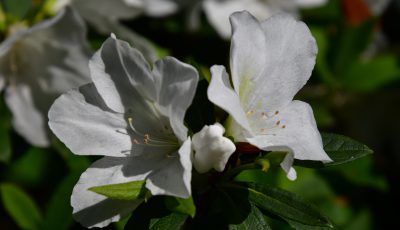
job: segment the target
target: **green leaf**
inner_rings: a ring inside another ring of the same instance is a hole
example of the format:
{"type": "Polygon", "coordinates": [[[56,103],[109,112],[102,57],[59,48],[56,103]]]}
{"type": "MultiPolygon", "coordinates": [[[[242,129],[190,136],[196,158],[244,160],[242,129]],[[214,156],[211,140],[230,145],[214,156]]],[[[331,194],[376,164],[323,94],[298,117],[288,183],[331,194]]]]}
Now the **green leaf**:
{"type": "Polygon", "coordinates": [[[350,89],[354,90],[367,91],[374,90],[391,82],[400,79],[400,69],[397,63],[396,57],[391,55],[387,55],[385,56],[380,56],[368,61],[358,62],[351,65],[349,69],[342,77],[342,82],[344,86],[350,89]]]}
{"type": "Polygon", "coordinates": [[[159,219],[154,219],[151,221],[149,230],[167,230],[165,229],[172,230],[180,230],[183,225],[185,222],[188,216],[186,214],[176,213],[172,213],[168,215],[159,219]]]}
{"type": "Polygon", "coordinates": [[[2,200],[5,209],[12,218],[21,229],[30,229],[28,230],[36,229],[40,229],[40,227],[42,220],[41,214],[38,208],[34,202],[31,197],[22,190],[14,185],[10,184],[1,184],[0,188],[2,200]]]}
{"type": "Polygon", "coordinates": [[[6,12],[20,19],[23,19],[28,12],[30,8],[32,5],[32,0],[2,0],[6,12]]]}
{"type": "Polygon", "coordinates": [[[270,225],[269,225],[261,212],[254,204],[250,204],[251,207],[250,212],[247,217],[242,223],[235,225],[229,225],[229,229],[232,230],[245,230],[258,229],[262,229],[267,230],[272,229],[270,225]]]}
{"type": "Polygon", "coordinates": [[[290,226],[297,230],[330,230],[333,228],[329,227],[325,227],[317,226],[306,225],[289,219],[284,219],[290,226]]]}
{"type": "Polygon", "coordinates": [[[193,198],[191,197],[187,199],[180,198],[176,197],[166,197],[165,203],[167,208],[172,211],[176,212],[190,215],[193,218],[195,215],[196,211],[196,207],[193,201],[193,198]]]}
{"type": "Polygon", "coordinates": [[[134,181],[130,182],[117,184],[113,184],[101,186],[98,186],[89,188],[90,191],[100,194],[112,199],[125,200],[134,200],[139,198],[144,193],[145,187],[144,188],[145,181],[134,181]]]}
{"type": "Polygon", "coordinates": [[[54,165],[52,161],[54,156],[50,152],[40,148],[31,148],[27,151],[24,154],[14,161],[14,163],[8,168],[6,172],[6,176],[9,180],[29,186],[36,186],[43,182],[49,183],[46,180],[49,172],[55,172],[50,170],[54,165]]]}
{"type": "Polygon", "coordinates": [[[73,222],[72,215],[72,208],[70,204],[70,200],[68,198],[72,195],[72,190],[74,186],[78,180],[81,172],[73,172],[64,178],[64,179],[52,195],[44,218],[44,225],[42,229],[46,230],[50,230],[55,229],[60,230],[69,229],[69,228],[73,222]]]}
{"type": "Polygon", "coordinates": [[[347,26],[337,33],[340,36],[337,38],[333,38],[336,40],[331,42],[332,45],[337,45],[337,47],[332,47],[335,55],[333,56],[331,60],[334,65],[333,69],[336,75],[341,78],[346,71],[360,58],[360,54],[365,50],[367,46],[370,42],[372,33],[374,28],[374,24],[373,21],[368,21],[364,23],[356,26],[347,26]]]}
{"type": "Polygon", "coordinates": [[[327,227],[332,227],[331,223],[324,215],[320,213],[318,209],[296,194],[274,187],[262,185],[252,184],[248,184],[249,187],[246,187],[234,185],[229,186],[230,189],[242,190],[246,190],[248,193],[248,199],[259,208],[272,214],[308,225],[327,227]]]}
{"type": "Polygon", "coordinates": [[[300,166],[307,167],[315,168],[324,167],[343,164],[344,163],[350,162],[373,153],[374,152],[365,145],[361,143],[351,139],[351,138],[336,134],[332,134],[322,133],[323,146],[325,151],[333,161],[333,162],[323,164],[322,162],[312,161],[304,161],[296,160],[295,164],[300,166]]]}
{"type": "Polygon", "coordinates": [[[128,222],[125,226],[124,230],[137,229],[162,230],[166,229],[171,230],[180,230],[183,225],[188,217],[188,214],[177,213],[173,213],[165,207],[165,196],[155,196],[150,199],[147,203],[142,203],[138,208],[134,210],[128,222]]]}

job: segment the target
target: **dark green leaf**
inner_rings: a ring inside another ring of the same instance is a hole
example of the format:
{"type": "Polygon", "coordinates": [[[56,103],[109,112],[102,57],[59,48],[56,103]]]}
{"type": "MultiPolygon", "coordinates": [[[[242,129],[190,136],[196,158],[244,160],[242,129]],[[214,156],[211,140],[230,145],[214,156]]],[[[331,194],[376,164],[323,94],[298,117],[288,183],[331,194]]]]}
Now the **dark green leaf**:
{"type": "Polygon", "coordinates": [[[5,209],[12,218],[21,229],[40,229],[40,225],[42,221],[42,218],[39,209],[29,195],[19,188],[11,184],[1,184],[0,187],[1,195],[3,204],[5,209]]]}
{"type": "Polygon", "coordinates": [[[173,213],[165,207],[165,197],[160,196],[156,196],[151,198],[147,203],[145,202],[141,204],[138,208],[134,210],[128,222],[125,226],[125,230],[141,229],[160,230],[168,229],[169,230],[179,230],[184,224],[188,216],[187,214],[177,213],[173,213]]]}
{"type": "Polygon", "coordinates": [[[188,216],[186,214],[176,213],[172,213],[168,215],[159,219],[154,219],[151,221],[149,230],[166,230],[164,229],[173,230],[177,230],[181,229],[181,228],[185,222],[188,216]]]}
{"type": "Polygon", "coordinates": [[[293,193],[274,187],[262,185],[254,185],[249,184],[249,187],[237,186],[229,186],[230,189],[243,190],[247,190],[248,194],[248,199],[259,208],[263,210],[271,213],[278,216],[302,223],[308,225],[327,227],[332,227],[331,222],[323,215],[319,211],[316,207],[310,204],[305,200],[297,195],[293,193]]]}
{"type": "Polygon", "coordinates": [[[112,199],[125,200],[133,200],[137,199],[143,194],[145,181],[134,181],[130,182],[117,184],[113,184],[89,188],[90,191],[100,194],[112,199]]]}
{"type": "Polygon", "coordinates": [[[316,226],[306,225],[289,219],[285,219],[286,222],[292,227],[297,230],[332,230],[332,228],[330,227],[326,227],[316,226]]]}
{"type": "Polygon", "coordinates": [[[333,161],[333,162],[323,164],[322,162],[310,161],[304,161],[296,160],[294,164],[305,167],[310,167],[314,168],[331,166],[345,163],[350,162],[373,153],[373,151],[367,147],[367,146],[356,141],[351,139],[351,138],[336,134],[330,134],[322,133],[323,146],[325,151],[333,161]]]}
{"type": "Polygon", "coordinates": [[[186,199],[174,197],[166,197],[166,200],[165,200],[167,208],[172,211],[190,215],[192,218],[194,217],[196,212],[196,208],[192,197],[186,199]]]}
{"type": "Polygon", "coordinates": [[[256,229],[263,230],[261,229],[267,230],[272,229],[265,219],[263,214],[261,212],[254,204],[250,204],[251,208],[250,212],[247,217],[242,223],[235,225],[229,225],[229,229],[232,230],[249,230],[256,229]]]}
{"type": "Polygon", "coordinates": [[[81,172],[74,172],[65,177],[65,178],[60,184],[56,190],[53,194],[50,200],[44,219],[44,225],[42,229],[47,230],[57,229],[58,230],[68,229],[73,222],[72,215],[72,208],[70,204],[70,199],[68,198],[72,195],[72,190],[74,186],[78,180],[81,172]]]}

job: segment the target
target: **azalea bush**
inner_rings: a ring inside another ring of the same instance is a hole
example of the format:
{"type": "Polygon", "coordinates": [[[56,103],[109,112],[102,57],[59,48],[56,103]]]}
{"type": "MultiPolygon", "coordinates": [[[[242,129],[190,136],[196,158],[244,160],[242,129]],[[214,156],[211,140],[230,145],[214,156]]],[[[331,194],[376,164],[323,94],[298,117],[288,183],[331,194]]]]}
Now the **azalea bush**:
{"type": "Polygon", "coordinates": [[[171,0],[78,0],[62,1],[2,0],[0,6],[0,126],[0,161],[1,229],[83,229],[87,228],[132,229],[383,229],[394,224],[394,213],[387,210],[397,201],[398,181],[398,108],[392,104],[397,103],[400,74],[398,45],[399,37],[393,24],[399,18],[400,6],[396,1],[333,0],[287,1],[238,0],[226,1],[202,0],[185,1],[171,0]]]}

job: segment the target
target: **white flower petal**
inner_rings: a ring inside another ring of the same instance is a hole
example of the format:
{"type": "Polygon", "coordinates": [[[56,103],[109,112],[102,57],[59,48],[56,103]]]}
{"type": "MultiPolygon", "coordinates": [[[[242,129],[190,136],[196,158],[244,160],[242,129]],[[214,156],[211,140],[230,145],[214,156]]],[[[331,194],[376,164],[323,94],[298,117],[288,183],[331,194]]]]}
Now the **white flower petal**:
{"type": "Polygon", "coordinates": [[[178,9],[178,5],[175,1],[169,0],[145,0],[144,2],[143,0],[144,5],[143,7],[146,14],[147,15],[154,17],[160,17],[169,15],[176,12],[178,9]]]}
{"type": "Polygon", "coordinates": [[[209,126],[208,125],[204,126],[201,131],[193,135],[192,141],[192,145],[195,152],[193,159],[193,164],[196,170],[200,173],[205,173],[213,168],[217,171],[222,172],[224,169],[229,158],[234,152],[236,149],[234,143],[227,138],[223,136],[224,130],[223,126],[217,123],[209,126]]]}
{"type": "Polygon", "coordinates": [[[231,34],[231,29],[229,21],[229,17],[232,13],[245,10],[249,12],[259,19],[265,19],[271,16],[276,10],[277,5],[279,9],[279,4],[273,3],[256,0],[232,0],[226,1],[210,0],[206,0],[203,2],[203,6],[206,16],[210,23],[217,31],[221,37],[226,39],[230,38],[231,34]]]}
{"type": "Polygon", "coordinates": [[[132,146],[132,141],[126,130],[128,126],[122,114],[118,114],[108,109],[97,92],[93,84],[88,84],[76,90],[72,90],[58,98],[50,109],[49,114],[49,126],[59,139],[65,143],[67,147],[76,154],[87,155],[122,156],[130,153],[132,146]]]}
{"type": "MultiPolygon", "coordinates": [[[[324,151],[320,134],[318,131],[311,107],[306,103],[299,101],[292,101],[284,110],[280,111],[279,115],[270,119],[270,121],[261,119],[254,125],[258,127],[258,132],[254,138],[247,138],[249,142],[261,149],[269,151],[292,151],[295,159],[304,160],[312,160],[317,161],[330,162],[331,160],[328,155],[324,151]]],[[[290,170],[286,167],[285,171],[290,170]]]]}
{"type": "Polygon", "coordinates": [[[33,99],[33,93],[31,87],[23,84],[20,84],[16,86],[11,88],[11,87],[6,88],[5,96],[5,100],[7,104],[13,115],[13,119],[12,121],[14,128],[18,134],[25,138],[28,142],[36,146],[46,147],[50,144],[48,135],[49,134],[45,119],[41,111],[38,110],[33,99]]]}
{"type": "MultiPolygon", "coordinates": [[[[142,36],[136,33],[131,29],[119,23],[114,23],[111,27],[110,32],[112,31],[119,38],[126,41],[141,52],[145,58],[145,59],[151,63],[155,62],[159,57],[158,52],[155,47],[149,40],[142,36]]],[[[111,33],[107,33],[107,35],[109,34],[111,33]]]]}
{"type": "Polygon", "coordinates": [[[240,103],[239,97],[236,93],[232,88],[227,74],[224,66],[219,66],[215,65],[211,67],[211,72],[212,76],[210,84],[208,88],[207,93],[209,100],[223,109],[228,112],[243,129],[250,131],[250,126],[247,119],[246,115],[240,103]]]}
{"type": "Polygon", "coordinates": [[[78,11],[81,16],[93,26],[101,33],[107,34],[111,32],[112,25],[123,19],[131,19],[136,17],[140,15],[143,11],[143,5],[142,1],[135,1],[113,0],[72,0],[72,7],[78,11]]]}
{"type": "Polygon", "coordinates": [[[71,204],[73,208],[73,212],[74,218],[84,226],[87,227],[102,227],[106,226],[112,222],[118,221],[129,214],[133,210],[142,202],[142,200],[126,201],[111,199],[88,190],[88,189],[92,187],[110,184],[124,183],[136,180],[144,180],[146,175],[128,175],[124,174],[124,168],[129,167],[130,159],[128,158],[120,158],[104,157],[91,165],[81,176],[78,182],[74,187],[71,198],[71,204]]]}
{"type": "Polygon", "coordinates": [[[302,88],[309,78],[313,69],[317,52],[317,48],[316,43],[309,30],[305,24],[285,15],[280,15],[274,16],[260,23],[246,12],[232,14],[231,19],[234,32],[232,40],[231,61],[232,74],[235,90],[238,92],[245,110],[251,109],[263,109],[267,112],[272,112],[286,106],[292,101],[294,95],[302,88]]]}
{"type": "MultiPolygon", "coordinates": [[[[102,47],[92,58],[89,65],[91,73],[92,79],[99,93],[102,97],[109,108],[121,113],[125,112],[126,107],[137,107],[139,103],[143,103],[143,100],[135,88],[131,83],[135,84],[137,82],[132,82],[133,78],[138,79],[147,79],[143,82],[147,82],[152,79],[152,77],[148,69],[149,68],[147,63],[139,52],[131,48],[128,51],[122,51],[122,48],[126,48],[126,44],[110,36],[103,44],[102,47]],[[130,69],[132,73],[140,74],[139,75],[129,76],[125,62],[133,65],[130,69]],[[124,58],[130,53],[132,54],[127,58],[124,58]],[[120,53],[124,52],[125,56],[120,53]],[[132,100],[132,98],[136,98],[136,100],[132,100]],[[127,59],[132,58],[131,61],[127,59]]],[[[154,92],[154,86],[147,84],[145,88],[142,91],[154,92]]]]}
{"type": "Polygon", "coordinates": [[[198,72],[191,66],[183,63],[172,57],[167,57],[156,62],[154,65],[153,73],[157,90],[157,103],[161,113],[165,116],[169,117],[170,124],[175,134],[181,142],[185,141],[187,137],[187,129],[183,123],[186,111],[191,104],[196,91],[198,79],[198,72]]]}
{"type": "Polygon", "coordinates": [[[289,170],[289,172],[287,174],[287,178],[292,181],[296,180],[297,178],[297,173],[293,167],[292,166],[289,170]]]}
{"type": "Polygon", "coordinates": [[[163,161],[163,166],[156,170],[149,177],[146,182],[146,187],[150,190],[153,195],[170,195],[179,197],[186,198],[190,197],[191,193],[191,173],[192,167],[191,156],[192,152],[190,139],[187,139],[182,145],[178,151],[178,152],[174,154],[164,155],[164,159],[159,161],[163,161]]]}
{"type": "Polygon", "coordinates": [[[327,0],[296,0],[294,1],[296,5],[303,8],[307,8],[318,7],[324,5],[329,1],[327,0]]]}
{"type": "Polygon", "coordinates": [[[85,38],[86,31],[83,22],[76,13],[67,8],[60,12],[53,18],[42,22],[29,29],[18,32],[7,39],[0,46],[0,76],[6,80],[9,86],[6,95],[6,99],[13,114],[13,121],[16,131],[32,144],[40,146],[47,146],[49,142],[48,138],[49,132],[46,126],[47,121],[46,116],[49,108],[56,97],[72,88],[88,82],[88,47],[85,38]]]}
{"type": "MultiPolygon", "coordinates": [[[[240,96],[241,101],[246,100],[246,93],[250,93],[247,88],[252,85],[247,84],[254,84],[254,80],[260,77],[263,73],[265,64],[267,60],[266,52],[270,52],[266,49],[267,43],[265,35],[258,20],[246,11],[233,13],[230,17],[230,21],[232,26],[231,53],[230,63],[233,86],[235,90],[240,96]]],[[[259,85],[258,81],[256,84],[259,85]]]]}

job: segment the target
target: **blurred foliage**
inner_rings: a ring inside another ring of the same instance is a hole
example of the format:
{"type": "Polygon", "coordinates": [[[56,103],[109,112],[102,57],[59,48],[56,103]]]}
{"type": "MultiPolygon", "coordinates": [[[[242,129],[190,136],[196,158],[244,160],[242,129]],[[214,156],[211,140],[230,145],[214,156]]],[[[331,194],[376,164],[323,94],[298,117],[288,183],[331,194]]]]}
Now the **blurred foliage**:
{"type": "MultiPolygon", "coordinates": [[[[375,155],[345,164],[317,170],[297,166],[298,179],[293,182],[288,180],[282,171],[272,167],[267,173],[252,169],[243,171],[234,178],[238,181],[257,181],[264,191],[269,185],[274,185],[296,194],[305,199],[310,201],[332,220],[333,225],[345,230],[372,229],[387,229],[396,222],[395,204],[399,203],[400,147],[398,129],[400,125],[399,117],[400,81],[400,42],[398,26],[400,19],[400,1],[393,1],[383,14],[370,17],[355,25],[348,21],[349,13],[343,11],[342,1],[331,0],[327,5],[317,9],[304,10],[302,14],[316,39],[319,50],[315,69],[310,82],[297,97],[311,103],[320,129],[324,131],[340,133],[360,141],[374,149],[375,155]],[[385,34],[387,41],[385,48],[375,50],[377,33],[385,34]]],[[[2,98],[0,102],[0,190],[1,194],[0,229],[80,229],[80,225],[73,221],[69,198],[73,187],[81,174],[94,159],[73,155],[62,143],[54,141],[53,147],[44,149],[32,147],[28,144],[11,129],[12,118],[2,98]]],[[[123,22],[126,26],[150,39],[158,48],[163,57],[167,54],[195,65],[202,76],[195,98],[195,105],[189,109],[186,121],[193,132],[200,130],[203,124],[214,123],[214,112],[221,118],[221,111],[209,111],[210,103],[205,96],[210,76],[208,69],[213,64],[229,64],[229,41],[221,40],[202,15],[200,28],[196,31],[188,30],[184,22],[186,15],[182,13],[161,19],[142,16],[134,20],[123,22]]],[[[202,206],[194,210],[193,200],[167,200],[162,197],[150,200],[133,212],[133,218],[128,218],[109,228],[122,229],[127,221],[126,230],[129,226],[155,229],[167,229],[180,227],[191,216],[204,211],[202,206]],[[178,211],[170,215],[169,210],[178,211]]],[[[215,205],[217,211],[222,207],[236,213],[229,216],[243,219],[243,209],[250,213],[245,222],[256,228],[270,228],[287,229],[286,221],[295,229],[311,229],[288,219],[279,221],[263,217],[261,208],[253,203],[245,203],[235,199],[240,189],[231,188],[229,193],[215,188],[215,196],[204,205],[215,205]]],[[[28,20],[32,23],[44,18],[33,14],[39,8],[38,1],[26,0],[0,0],[0,32],[4,35],[8,24],[28,20]]],[[[89,29],[89,40],[93,48],[97,49],[105,38],[89,29]]],[[[208,213],[207,220],[218,220],[220,213],[208,213]]],[[[229,229],[244,229],[239,224],[229,229]]],[[[253,202],[266,197],[253,197],[253,202]]],[[[202,228],[211,227],[202,222],[202,228]]]]}

